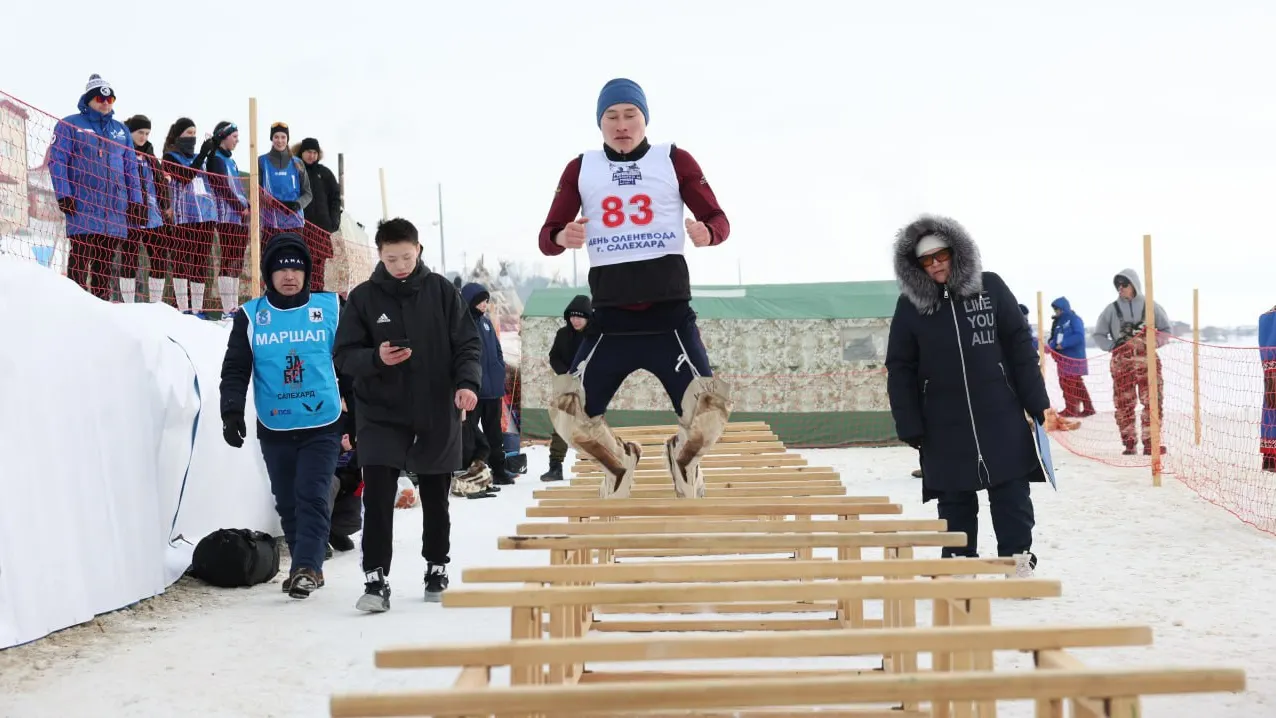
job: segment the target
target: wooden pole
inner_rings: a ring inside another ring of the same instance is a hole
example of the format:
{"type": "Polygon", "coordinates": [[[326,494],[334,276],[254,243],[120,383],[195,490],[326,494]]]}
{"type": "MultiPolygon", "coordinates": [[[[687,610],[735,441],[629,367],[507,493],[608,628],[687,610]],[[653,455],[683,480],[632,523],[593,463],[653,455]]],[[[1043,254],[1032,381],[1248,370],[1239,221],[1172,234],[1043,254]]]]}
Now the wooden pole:
{"type": "Polygon", "coordinates": [[[249,100],[249,141],[250,167],[249,190],[250,215],[249,228],[251,297],[261,296],[263,290],[260,269],[261,245],[260,182],[258,156],[258,137],[257,100],[252,96],[249,100]]]}
{"type": "Polygon", "coordinates": [[[1145,284],[1144,289],[1145,311],[1144,330],[1146,342],[1146,352],[1148,387],[1148,403],[1150,415],[1150,447],[1152,458],[1152,470],[1153,484],[1156,488],[1161,486],[1162,461],[1160,452],[1161,446],[1161,427],[1160,400],[1158,387],[1157,346],[1158,333],[1155,323],[1155,306],[1152,271],[1152,241],[1150,235],[1144,235],[1143,239],[1145,284]]]}
{"type": "Polygon", "coordinates": [[[384,168],[379,168],[379,175],[382,210],[382,219],[387,220],[389,219],[385,172],[384,168]]]}
{"type": "Polygon", "coordinates": [[[1040,290],[1036,292],[1037,308],[1037,327],[1039,362],[1039,369],[1043,376],[1045,375],[1045,351],[1046,343],[1044,335],[1044,313],[1043,294],[1040,290]]]}
{"type": "Polygon", "coordinates": [[[340,205],[344,210],[344,199],[345,195],[344,191],[345,187],[344,178],[344,153],[338,153],[338,180],[340,205]]]}
{"type": "Polygon", "coordinates": [[[1193,378],[1194,418],[1194,440],[1196,445],[1200,446],[1202,429],[1201,416],[1200,371],[1199,288],[1193,288],[1193,378]]]}
{"type": "Polygon", "coordinates": [[[441,183],[438,183],[438,202],[440,254],[440,272],[446,276],[446,254],[445,249],[443,208],[441,183]]]}

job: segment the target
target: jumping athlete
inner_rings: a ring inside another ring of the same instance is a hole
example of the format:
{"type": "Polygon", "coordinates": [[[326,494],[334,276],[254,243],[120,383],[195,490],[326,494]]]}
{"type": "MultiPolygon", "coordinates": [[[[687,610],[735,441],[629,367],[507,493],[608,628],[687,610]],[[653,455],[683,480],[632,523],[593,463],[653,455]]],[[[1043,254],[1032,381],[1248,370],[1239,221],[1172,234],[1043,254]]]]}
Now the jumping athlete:
{"type": "Polygon", "coordinates": [[[690,279],[683,251],[687,237],[697,248],[721,244],[729,234],[729,223],[695,158],[672,144],[650,144],[645,136],[649,115],[645,93],[637,83],[621,78],[608,81],[598,96],[596,118],[605,146],[585,152],[566,165],[538,240],[542,253],[552,257],[568,249],[586,248],[590,264],[588,277],[595,315],[568,373],[555,377],[549,412],[554,430],[576,448],[596,458],[611,477],[601,483],[601,497],[628,498],[642,450],[637,443],[621,441],[604,420],[605,410],[626,377],[643,368],[660,379],[679,418],[677,432],[665,442],[664,457],[678,498],[703,497],[704,489],[699,463],[723,433],[732,407],[727,384],[713,377],[691,305],[690,279]],[[684,220],[684,203],[696,218],[684,220]]]}

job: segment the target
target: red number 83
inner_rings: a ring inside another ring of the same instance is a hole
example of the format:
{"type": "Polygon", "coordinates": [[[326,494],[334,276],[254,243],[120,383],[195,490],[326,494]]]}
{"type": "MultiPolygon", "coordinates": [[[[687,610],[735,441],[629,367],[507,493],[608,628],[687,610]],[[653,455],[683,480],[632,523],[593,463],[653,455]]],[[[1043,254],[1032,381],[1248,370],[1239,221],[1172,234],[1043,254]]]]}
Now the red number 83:
{"type": "MultiPolygon", "coordinates": [[[[627,214],[623,211],[624,203],[619,196],[608,196],[602,200],[601,207],[603,211],[602,221],[607,228],[615,228],[624,223],[627,214]]],[[[629,205],[639,208],[636,213],[628,215],[628,219],[635,225],[648,225],[654,218],[654,214],[651,208],[652,200],[647,194],[636,194],[629,199],[629,205]]]]}

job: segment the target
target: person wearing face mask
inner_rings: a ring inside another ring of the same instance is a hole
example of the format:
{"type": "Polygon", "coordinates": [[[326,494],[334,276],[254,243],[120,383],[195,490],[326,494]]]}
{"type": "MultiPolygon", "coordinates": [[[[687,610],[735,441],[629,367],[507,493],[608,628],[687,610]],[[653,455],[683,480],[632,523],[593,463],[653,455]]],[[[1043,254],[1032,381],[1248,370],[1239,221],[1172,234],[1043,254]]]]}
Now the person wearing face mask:
{"type": "Polygon", "coordinates": [[[129,218],[141,218],[145,216],[135,152],[130,132],[126,126],[114,118],[115,90],[100,75],[92,74],[79,100],[77,113],[67,116],[56,125],[49,153],[49,166],[58,208],[64,213],[70,248],[67,263],[67,276],[78,285],[104,300],[111,299],[110,269],[118,243],[127,241],[129,218]]]}
{"type": "Polygon", "coordinates": [[[1036,432],[1027,417],[1042,425],[1049,400],[1028,324],[1013,293],[996,273],[983,271],[977,245],[962,226],[948,217],[923,216],[899,230],[894,243],[894,270],[901,291],[890,326],[885,360],[889,401],[898,438],[920,452],[924,502],[938,500],[938,517],[947,521],[948,530],[967,534],[965,547],[944,547],[942,556],[977,556],[979,491],[987,490],[999,557],[1015,557],[1017,576],[1031,577],[1038,559],[1031,551],[1035,520],[1029,482],[1046,482],[1046,468],[1036,446],[1036,432]]]}
{"type": "Polygon", "coordinates": [[[678,497],[702,497],[704,488],[699,462],[722,435],[731,411],[728,384],[713,376],[691,305],[690,281],[684,249],[688,237],[695,247],[717,246],[726,240],[731,226],[694,157],[672,144],[651,144],[646,137],[649,114],[645,91],[634,81],[620,77],[605,84],[596,101],[596,119],[604,144],[571,160],[564,169],[538,240],[541,253],[553,257],[569,249],[585,248],[590,264],[588,277],[594,312],[588,332],[567,374],[555,377],[549,412],[554,430],[577,449],[597,458],[609,476],[600,485],[601,497],[627,498],[642,448],[636,443],[621,441],[605,420],[605,411],[627,376],[643,368],[661,380],[678,420],[678,430],[665,442],[663,457],[678,497]],[[684,205],[695,217],[684,219],[684,205]]]}
{"type": "Polygon", "coordinates": [[[238,304],[239,282],[249,238],[248,221],[250,206],[236,163],[232,155],[239,142],[239,132],[237,126],[227,120],[216,124],[212,137],[216,149],[207,161],[209,179],[218,204],[217,234],[220,256],[218,291],[224,314],[230,315],[238,304]]]}
{"type": "Polygon", "coordinates": [[[399,478],[403,470],[416,474],[422,513],[422,556],[428,564],[424,579],[426,601],[438,601],[448,585],[447,565],[450,561],[449,497],[453,470],[462,463],[462,413],[475,411],[482,380],[482,344],[465,302],[453,283],[423,264],[417,230],[407,219],[397,218],[380,222],[374,238],[380,260],[370,278],[349,291],[338,329],[334,357],[340,373],[353,381],[357,442],[364,482],[363,503],[362,565],[365,575],[364,593],[355,604],[358,611],[381,612],[389,610],[394,511],[399,478]]]}
{"type": "Polygon", "coordinates": [[[308,174],[301,159],[293,155],[289,147],[289,129],[287,123],[275,122],[270,129],[272,146],[270,151],[258,158],[263,196],[261,212],[261,228],[263,241],[281,232],[290,231],[301,232],[305,225],[304,210],[310,203],[313,197],[308,174]]]}
{"type": "MultiPolygon", "coordinates": [[[[1136,406],[1142,401],[1141,429],[1144,455],[1151,455],[1149,379],[1145,325],[1146,302],[1138,273],[1132,269],[1124,269],[1113,277],[1113,285],[1118,295],[1115,301],[1107,305],[1096,322],[1093,337],[1099,349],[1111,352],[1110,361],[1116,421],[1124,448],[1123,455],[1135,455],[1140,435],[1135,426],[1136,406]]],[[[1172,327],[1165,311],[1157,302],[1153,308],[1157,346],[1163,346],[1172,332],[1172,327]]],[[[1164,375],[1157,355],[1158,405],[1163,417],[1164,391],[1164,375]]],[[[1161,444],[1160,453],[1166,453],[1165,445],[1161,444]]]]}
{"type": "Polygon", "coordinates": [[[247,435],[245,416],[246,395],[251,379],[257,436],[291,558],[291,567],[282,589],[293,598],[302,599],[324,584],[323,567],[331,530],[331,487],[341,449],[342,417],[340,383],[331,357],[341,309],[336,294],[309,291],[310,256],[302,238],[296,233],[284,233],[267,242],[262,251],[261,270],[266,286],[264,295],[250,300],[234,316],[221,371],[220,402],[224,440],[233,448],[241,448],[247,435]]]}
{"type": "Polygon", "coordinates": [[[177,309],[183,313],[199,314],[204,298],[204,282],[207,275],[218,215],[217,204],[211,190],[208,175],[203,171],[207,161],[215,151],[215,145],[211,138],[205,140],[197,151],[198,131],[194,121],[183,116],[172,124],[164,141],[162,170],[168,181],[170,205],[165,214],[170,227],[173,287],[177,309]]]}
{"type": "Polygon", "coordinates": [[[142,216],[130,219],[127,241],[121,244],[120,275],[119,283],[122,299],[126,303],[133,303],[136,295],[136,275],[140,248],[146,248],[149,266],[149,302],[156,303],[162,301],[164,289],[164,275],[168,271],[170,243],[164,228],[163,211],[169,207],[168,185],[163,176],[150,141],[151,123],[145,115],[134,115],[126,120],[125,124],[130,130],[137,155],[137,170],[146,213],[142,216]]]}

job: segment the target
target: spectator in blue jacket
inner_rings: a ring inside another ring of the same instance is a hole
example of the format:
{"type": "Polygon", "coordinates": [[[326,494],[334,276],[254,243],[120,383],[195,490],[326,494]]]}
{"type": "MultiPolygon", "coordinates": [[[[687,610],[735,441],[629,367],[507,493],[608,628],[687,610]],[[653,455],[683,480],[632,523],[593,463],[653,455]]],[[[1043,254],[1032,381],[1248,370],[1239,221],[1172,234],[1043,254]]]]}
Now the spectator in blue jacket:
{"type": "Polygon", "coordinates": [[[1056,362],[1059,382],[1064,398],[1065,409],[1058,415],[1071,418],[1092,416],[1096,413],[1083,378],[1088,372],[1088,360],[1086,356],[1086,336],[1083,320],[1072,310],[1067,297],[1059,297],[1050,304],[1054,312],[1048,345],[1052,351],[1056,362]]]}
{"type": "Polygon", "coordinates": [[[49,155],[49,165],[58,207],[66,217],[66,233],[70,242],[67,271],[69,278],[101,299],[109,300],[112,292],[109,281],[110,267],[118,244],[128,236],[129,217],[145,217],[145,212],[139,183],[136,156],[129,128],[114,118],[115,91],[99,74],[92,74],[78,103],[78,112],[66,117],[57,124],[49,155]],[[95,276],[90,284],[90,263],[95,276]]]}
{"type": "Polygon", "coordinates": [[[474,443],[474,450],[466,453],[472,469],[474,460],[486,460],[486,465],[490,468],[493,484],[506,485],[515,483],[505,469],[505,454],[502,424],[506,366],[498,336],[487,314],[491,294],[482,284],[470,283],[462,287],[461,295],[477,328],[482,346],[481,366],[482,377],[477,407],[466,416],[467,433],[474,443]],[[478,429],[480,422],[483,428],[481,434],[478,429]]]}
{"type": "Polygon", "coordinates": [[[150,119],[138,113],[124,121],[129,129],[136,152],[136,165],[143,201],[146,211],[142,217],[131,217],[127,240],[120,243],[119,283],[122,301],[126,303],[134,303],[137,293],[136,280],[140,250],[145,248],[148,259],[149,283],[147,296],[152,303],[162,302],[170,245],[164,227],[163,211],[169,207],[168,185],[164,180],[159,160],[155,156],[153,145],[149,139],[152,127],[150,119]]]}
{"type": "MultiPolygon", "coordinates": [[[[206,167],[210,184],[217,201],[218,217],[216,227],[220,256],[220,264],[217,282],[219,296],[224,314],[231,314],[238,303],[239,283],[249,239],[249,216],[250,206],[233,153],[239,143],[239,132],[236,125],[228,121],[222,121],[215,126],[212,138],[216,150],[207,160],[206,167]]],[[[198,306],[192,306],[198,313],[203,307],[203,284],[200,283],[198,306]]],[[[195,286],[192,282],[192,303],[196,305],[195,286]]]]}
{"type": "Polygon", "coordinates": [[[308,174],[301,159],[293,155],[289,147],[290,132],[287,123],[277,122],[270,127],[272,149],[258,158],[261,186],[264,191],[261,212],[261,233],[263,241],[283,232],[301,232],[305,224],[303,212],[311,202],[313,197],[308,174]]]}
{"type": "Polygon", "coordinates": [[[168,231],[172,240],[171,253],[173,265],[173,288],[177,309],[185,314],[199,315],[203,305],[204,285],[211,259],[218,215],[217,203],[211,191],[210,178],[204,171],[207,162],[217,149],[211,136],[199,145],[197,126],[192,119],[181,116],[171,126],[164,141],[162,170],[168,179],[171,202],[167,215],[170,226],[168,231]]]}

